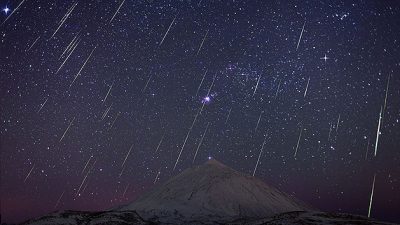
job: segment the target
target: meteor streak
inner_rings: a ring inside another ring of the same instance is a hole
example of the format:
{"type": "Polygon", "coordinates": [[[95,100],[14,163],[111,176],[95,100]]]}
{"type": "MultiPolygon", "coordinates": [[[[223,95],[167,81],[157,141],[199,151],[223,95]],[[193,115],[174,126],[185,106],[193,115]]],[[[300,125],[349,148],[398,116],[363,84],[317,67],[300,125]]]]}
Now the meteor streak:
{"type": "Polygon", "coordinates": [[[38,36],[35,40],[25,52],[28,52],[36,43],[40,38],[40,36],[38,36]]]}
{"type": "Polygon", "coordinates": [[[105,111],[102,116],[101,120],[103,120],[106,116],[110,110],[112,106],[112,103],[105,111]]]}
{"type": "Polygon", "coordinates": [[[206,70],[201,81],[199,85],[195,96],[197,96],[201,86],[203,82],[208,70],[206,68],[206,70]]]}
{"type": "Polygon", "coordinates": [[[120,113],[121,112],[118,112],[113,122],[112,123],[110,128],[108,129],[111,130],[118,117],[120,113]]]}
{"type": "Polygon", "coordinates": [[[47,100],[43,101],[45,102],[41,104],[41,106],[37,112],[38,114],[47,102],[48,100],[48,98],[45,99],[47,100]]]}
{"type": "Polygon", "coordinates": [[[93,49],[89,55],[80,69],[76,75],[74,79],[70,85],[70,87],[72,86],[74,82],[80,74],[83,69],[88,61],[92,55],[97,46],[97,44],[93,49]]]}
{"type": "Polygon", "coordinates": [[[370,198],[368,213],[368,218],[370,218],[370,215],[372,203],[374,193],[374,189],[375,185],[376,174],[374,174],[374,177],[372,187],[370,198]]]}
{"type": "Polygon", "coordinates": [[[301,128],[298,139],[295,151],[294,156],[295,157],[296,157],[298,149],[300,142],[301,137],[303,129],[302,125],[301,128]]]}
{"type": "Polygon", "coordinates": [[[60,59],[73,47],[79,39],[78,36],[80,36],[80,30],[74,37],[65,49],[59,58],[60,59]]]}
{"type": "Polygon", "coordinates": [[[382,106],[379,114],[379,118],[377,130],[376,135],[375,149],[374,156],[376,156],[377,155],[378,145],[380,133],[381,124],[382,114],[382,109],[383,111],[382,106]]]}
{"type": "Polygon", "coordinates": [[[297,45],[296,50],[297,51],[302,37],[305,25],[306,21],[305,21],[302,28],[301,33],[299,37],[297,45]]]}
{"type": "Polygon", "coordinates": [[[159,45],[160,46],[161,46],[165,38],[169,32],[169,31],[175,20],[177,16],[178,15],[176,15],[171,23],[168,28],[161,41],[159,45]]]}
{"type": "Polygon", "coordinates": [[[207,131],[210,124],[211,123],[208,123],[205,130],[199,143],[196,150],[194,157],[192,162],[194,163],[199,149],[202,143],[207,131]]]}
{"type": "Polygon", "coordinates": [[[309,77],[306,87],[304,94],[304,98],[305,98],[307,93],[310,80],[310,77],[309,77]]]}
{"type": "Polygon", "coordinates": [[[161,139],[158,144],[157,149],[156,147],[155,153],[157,153],[159,149],[159,148],[161,145],[163,141],[165,135],[165,131],[161,139]]]}
{"type": "Polygon", "coordinates": [[[22,0],[20,3],[10,14],[2,23],[1,25],[2,25],[14,14],[25,1],[26,0],[22,0]]]}
{"type": "Polygon", "coordinates": [[[126,156],[123,162],[121,167],[124,167],[124,165],[128,157],[129,156],[132,149],[134,145],[135,144],[132,144],[127,154],[126,155],[126,156]]]}
{"type": "Polygon", "coordinates": [[[201,44],[196,54],[196,57],[198,55],[201,49],[206,38],[208,34],[209,30],[208,29],[205,35],[202,40],[201,44]]]}
{"type": "Polygon", "coordinates": [[[258,79],[254,90],[253,95],[254,96],[257,90],[259,83],[259,82],[261,78],[261,74],[260,74],[258,79]]]}
{"type": "Polygon", "coordinates": [[[121,3],[112,17],[109,22],[109,25],[111,23],[116,15],[119,11],[123,4],[124,4],[125,0],[123,0],[121,3]]]}
{"type": "Polygon", "coordinates": [[[63,17],[60,22],[59,25],[53,34],[50,38],[50,39],[53,38],[58,31],[68,18],[78,3],[79,2],[75,2],[63,17]]]}
{"type": "Polygon", "coordinates": [[[82,175],[83,173],[87,167],[89,163],[93,156],[94,155],[91,155],[84,167],[81,172],[82,175]]]}
{"type": "Polygon", "coordinates": [[[114,80],[107,93],[104,99],[103,100],[103,105],[106,100],[109,94],[110,93],[113,86],[115,82],[115,80],[114,80]]]}
{"type": "Polygon", "coordinates": [[[228,113],[226,120],[225,121],[225,125],[228,121],[232,110],[232,107],[231,107],[228,113]]]}
{"type": "Polygon", "coordinates": [[[255,128],[255,133],[257,131],[261,118],[261,117],[263,113],[263,112],[262,110],[259,117],[255,128]]]}
{"type": "Polygon", "coordinates": [[[56,209],[60,202],[65,192],[65,190],[64,190],[58,199],[54,207],[54,209],[56,209]]]}
{"type": "Polygon", "coordinates": [[[24,184],[26,181],[29,177],[33,170],[35,166],[35,165],[34,163],[31,169],[27,175],[24,180],[24,184]]]}
{"type": "Polygon", "coordinates": [[[74,51],[79,44],[80,43],[80,39],[79,41],[74,43],[72,50],[70,51],[68,55],[60,66],[56,72],[56,75],[64,65],[69,58],[70,56],[74,51]]]}
{"type": "Polygon", "coordinates": [[[60,143],[64,137],[72,124],[74,122],[75,118],[75,116],[72,121],[70,123],[65,131],[59,141],[60,143]]]}
{"type": "Polygon", "coordinates": [[[154,180],[153,184],[155,184],[156,183],[158,178],[160,174],[160,170],[159,170],[154,180]]]}
{"type": "Polygon", "coordinates": [[[260,151],[257,161],[257,162],[254,169],[252,176],[254,177],[259,163],[260,158],[262,154],[264,146],[266,142],[267,134],[265,134],[265,137],[261,148],[260,151]]]}

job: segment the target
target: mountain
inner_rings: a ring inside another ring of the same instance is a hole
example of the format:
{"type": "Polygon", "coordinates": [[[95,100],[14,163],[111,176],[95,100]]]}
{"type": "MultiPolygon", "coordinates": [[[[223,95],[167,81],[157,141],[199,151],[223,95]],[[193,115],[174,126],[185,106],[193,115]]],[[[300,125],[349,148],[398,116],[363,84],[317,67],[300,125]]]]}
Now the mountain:
{"type": "Polygon", "coordinates": [[[215,160],[210,160],[204,164],[186,170],[145,194],[134,202],[108,211],[94,212],[70,211],[55,212],[39,218],[27,221],[22,225],[145,225],[159,225],[176,224],[197,225],[204,224],[257,225],[290,225],[294,224],[309,225],[390,225],[390,223],[375,221],[365,217],[347,214],[341,214],[318,212],[300,201],[266,184],[254,177],[236,171],[215,160]]]}
{"type": "Polygon", "coordinates": [[[165,183],[157,187],[132,203],[118,208],[118,210],[134,210],[145,219],[167,223],[171,223],[201,221],[204,223],[226,222],[246,218],[262,218],[285,212],[310,210],[310,207],[296,199],[266,184],[255,177],[238,172],[213,159],[211,159],[204,164],[199,166],[187,169],[180,174],[172,178],[165,183]]]}

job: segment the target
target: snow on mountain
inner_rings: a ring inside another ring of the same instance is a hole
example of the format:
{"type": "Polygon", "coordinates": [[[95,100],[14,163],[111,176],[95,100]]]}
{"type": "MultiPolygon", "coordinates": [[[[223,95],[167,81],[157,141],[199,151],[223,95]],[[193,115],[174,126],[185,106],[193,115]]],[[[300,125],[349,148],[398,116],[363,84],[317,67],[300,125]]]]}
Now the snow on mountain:
{"type": "Polygon", "coordinates": [[[303,203],[286,194],[281,192],[258,179],[252,176],[240,173],[213,159],[211,159],[203,165],[187,169],[180,174],[172,178],[165,183],[157,187],[132,203],[121,207],[117,210],[134,210],[145,219],[167,223],[171,223],[201,221],[203,223],[224,222],[233,221],[240,218],[263,218],[284,212],[309,210],[310,208],[303,203]]]}

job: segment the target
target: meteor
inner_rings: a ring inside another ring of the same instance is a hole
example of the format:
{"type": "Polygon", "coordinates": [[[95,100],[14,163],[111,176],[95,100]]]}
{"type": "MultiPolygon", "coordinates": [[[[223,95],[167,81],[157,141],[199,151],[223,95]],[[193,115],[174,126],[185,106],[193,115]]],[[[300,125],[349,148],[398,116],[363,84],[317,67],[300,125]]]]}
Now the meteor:
{"type": "Polygon", "coordinates": [[[109,94],[110,93],[113,86],[115,82],[115,80],[114,80],[107,93],[104,99],[103,100],[103,105],[106,100],[109,94]]]}
{"type": "Polygon", "coordinates": [[[296,157],[299,145],[302,133],[303,129],[302,125],[301,127],[298,139],[295,151],[294,156],[295,157],[296,157]]]}
{"type": "Polygon", "coordinates": [[[210,122],[208,122],[208,123],[205,130],[199,143],[196,150],[192,163],[194,163],[195,160],[199,149],[202,143],[207,131],[210,124],[210,122]]]}
{"type": "Polygon", "coordinates": [[[381,133],[380,131],[381,125],[382,113],[382,109],[383,111],[382,106],[379,114],[378,128],[377,126],[377,130],[376,135],[375,150],[374,155],[375,157],[377,154],[378,147],[379,137],[381,133]]]}
{"type": "Polygon", "coordinates": [[[154,185],[156,183],[160,174],[160,170],[159,169],[158,173],[157,173],[153,183],[154,185]]]}
{"type": "Polygon", "coordinates": [[[40,36],[38,36],[35,40],[30,46],[29,48],[24,51],[27,52],[36,44],[36,43],[40,38],[40,36]]]}
{"type": "Polygon", "coordinates": [[[209,30],[207,30],[205,35],[202,40],[201,44],[196,54],[196,57],[198,55],[201,49],[206,38],[208,34],[209,30]]]}
{"type": "Polygon", "coordinates": [[[80,69],[76,75],[74,79],[70,85],[70,87],[72,86],[74,82],[80,74],[83,69],[90,58],[95,50],[97,46],[97,44],[93,49],[89,55],[80,69]]]}
{"type": "Polygon", "coordinates": [[[25,183],[27,179],[28,179],[32,172],[35,166],[35,165],[34,163],[31,169],[27,175],[24,180],[24,184],[25,183]]]}
{"type": "Polygon", "coordinates": [[[259,83],[259,82],[261,78],[261,74],[260,74],[258,79],[254,90],[253,95],[254,96],[257,90],[259,83]]]}
{"type": "Polygon", "coordinates": [[[310,76],[307,82],[306,88],[304,94],[303,98],[304,97],[305,99],[307,92],[310,80],[310,76]]]}
{"type": "Polygon", "coordinates": [[[372,188],[370,196],[370,199],[368,213],[368,218],[370,218],[371,209],[374,192],[375,183],[376,175],[377,174],[374,174],[373,185],[372,183],[372,188]]]}
{"type": "Polygon", "coordinates": [[[171,23],[168,28],[161,41],[159,45],[160,46],[161,46],[165,38],[169,32],[169,31],[175,20],[177,16],[178,15],[176,15],[171,23]]]}
{"type": "Polygon", "coordinates": [[[226,120],[225,121],[225,125],[228,121],[232,110],[232,107],[231,107],[228,113],[226,120]]]}
{"type": "Polygon", "coordinates": [[[64,137],[72,124],[74,122],[75,118],[74,116],[73,120],[72,120],[67,128],[60,139],[59,142],[61,142],[64,137]]]}
{"type": "Polygon", "coordinates": [[[72,50],[70,51],[68,55],[60,66],[56,72],[56,75],[64,65],[74,51],[79,44],[80,43],[80,39],[78,42],[74,43],[72,50]]]}
{"type": "Polygon", "coordinates": [[[157,153],[159,149],[159,148],[161,145],[163,141],[165,135],[165,131],[161,139],[158,144],[157,149],[156,147],[155,153],[157,153]]]}
{"type": "Polygon", "coordinates": [[[306,21],[305,21],[302,28],[298,41],[297,45],[296,50],[297,51],[302,37],[305,25],[306,21]]]}
{"type": "Polygon", "coordinates": [[[53,34],[50,38],[50,39],[53,38],[58,31],[68,18],[78,3],[79,2],[75,2],[63,17],[60,22],[59,25],[53,34]]]}
{"type": "Polygon", "coordinates": [[[123,162],[121,167],[123,168],[126,161],[128,157],[129,156],[132,149],[134,145],[135,144],[132,144],[127,154],[126,155],[126,156],[123,162]]]}
{"type": "Polygon", "coordinates": [[[263,112],[262,110],[259,117],[255,128],[255,133],[257,131],[261,118],[261,117],[263,113],[263,112]]]}
{"type": "Polygon", "coordinates": [[[101,120],[103,120],[110,110],[112,106],[112,103],[105,111],[102,116],[101,120]]]}
{"type": "Polygon", "coordinates": [[[112,17],[109,22],[109,25],[111,23],[116,15],[119,11],[123,4],[124,4],[125,0],[123,0],[121,3],[112,17]]]}
{"type": "Polygon", "coordinates": [[[195,96],[197,96],[201,86],[203,82],[208,70],[206,68],[206,70],[201,81],[199,85],[195,96]]]}
{"type": "Polygon", "coordinates": [[[16,12],[25,1],[26,0],[22,0],[20,3],[10,14],[1,24],[2,25],[16,12]]]}
{"type": "Polygon", "coordinates": [[[261,148],[260,151],[257,161],[257,162],[254,169],[252,176],[254,177],[259,163],[261,155],[262,155],[264,146],[266,142],[267,134],[265,134],[265,137],[261,148]]]}
{"type": "Polygon", "coordinates": [[[48,98],[45,99],[47,100],[43,101],[45,102],[41,104],[41,106],[37,112],[38,114],[47,102],[48,100],[48,98]]]}
{"type": "Polygon", "coordinates": [[[65,192],[65,190],[64,190],[58,199],[54,207],[54,209],[56,209],[60,202],[65,192]]]}

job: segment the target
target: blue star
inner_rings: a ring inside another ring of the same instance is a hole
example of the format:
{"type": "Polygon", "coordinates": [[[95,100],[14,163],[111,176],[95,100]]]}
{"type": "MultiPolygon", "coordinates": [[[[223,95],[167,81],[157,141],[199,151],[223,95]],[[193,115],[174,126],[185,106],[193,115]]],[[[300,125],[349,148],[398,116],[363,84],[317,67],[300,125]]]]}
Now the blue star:
{"type": "Polygon", "coordinates": [[[10,10],[7,5],[6,7],[1,10],[7,15],[10,10]]]}

